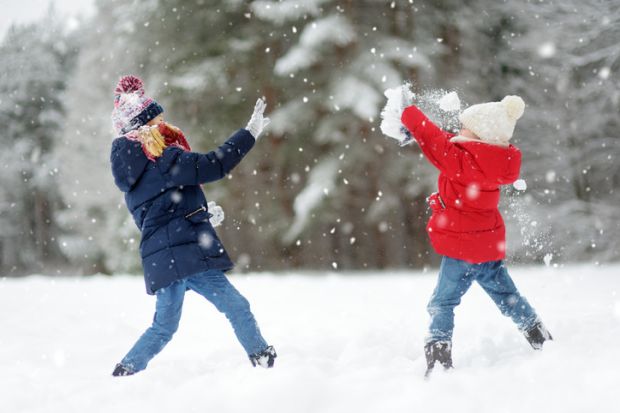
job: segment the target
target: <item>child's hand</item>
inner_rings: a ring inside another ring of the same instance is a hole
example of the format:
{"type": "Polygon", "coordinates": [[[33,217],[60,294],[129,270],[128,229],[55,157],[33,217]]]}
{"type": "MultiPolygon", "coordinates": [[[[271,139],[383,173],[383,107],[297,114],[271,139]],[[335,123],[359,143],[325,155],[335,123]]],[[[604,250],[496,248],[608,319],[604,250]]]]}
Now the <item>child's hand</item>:
{"type": "Polygon", "coordinates": [[[257,140],[265,127],[270,123],[270,119],[263,116],[264,112],[266,108],[266,102],[261,98],[259,98],[255,105],[254,111],[246,127],[246,128],[252,135],[257,140]]]}
{"type": "Polygon", "coordinates": [[[380,129],[385,135],[394,139],[402,146],[409,144],[413,141],[412,137],[408,130],[401,124],[401,117],[404,109],[412,104],[413,100],[413,95],[409,88],[409,84],[405,83],[404,85],[389,89],[387,89],[384,93],[387,98],[386,104],[381,113],[382,121],[380,125],[380,129]]]}
{"type": "Polygon", "coordinates": [[[215,227],[220,226],[223,221],[225,217],[222,207],[218,205],[212,201],[208,201],[207,208],[211,216],[209,220],[212,226],[215,227]]]}
{"type": "Polygon", "coordinates": [[[413,136],[405,126],[400,126],[400,131],[401,133],[404,137],[399,143],[400,146],[405,146],[409,144],[413,141],[413,136]]]}
{"type": "MultiPolygon", "coordinates": [[[[405,109],[413,104],[413,94],[410,89],[410,84],[406,82],[401,88],[401,115],[405,109]]],[[[413,136],[405,126],[401,124],[400,131],[402,136],[405,136],[399,143],[400,146],[404,146],[408,145],[413,142],[413,136]]]]}

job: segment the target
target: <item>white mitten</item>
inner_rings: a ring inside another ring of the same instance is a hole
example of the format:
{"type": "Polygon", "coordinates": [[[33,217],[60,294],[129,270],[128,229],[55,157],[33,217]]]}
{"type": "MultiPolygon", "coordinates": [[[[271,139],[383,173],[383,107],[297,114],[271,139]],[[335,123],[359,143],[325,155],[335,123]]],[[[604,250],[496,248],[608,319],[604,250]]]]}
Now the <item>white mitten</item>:
{"type": "Polygon", "coordinates": [[[213,201],[208,201],[207,208],[211,216],[209,220],[212,226],[215,227],[220,226],[224,219],[225,219],[225,215],[223,209],[213,201]]]}
{"type": "Polygon", "coordinates": [[[255,105],[254,111],[246,127],[246,128],[252,135],[255,139],[259,139],[258,138],[265,127],[270,123],[270,119],[263,116],[266,108],[266,102],[261,98],[259,98],[255,105]]]}
{"type": "Polygon", "coordinates": [[[380,115],[382,119],[380,126],[381,131],[387,136],[397,140],[401,146],[407,145],[413,140],[408,130],[401,124],[401,117],[403,112],[406,107],[412,104],[414,95],[409,88],[409,83],[397,87],[385,90],[384,93],[388,100],[380,115]]]}

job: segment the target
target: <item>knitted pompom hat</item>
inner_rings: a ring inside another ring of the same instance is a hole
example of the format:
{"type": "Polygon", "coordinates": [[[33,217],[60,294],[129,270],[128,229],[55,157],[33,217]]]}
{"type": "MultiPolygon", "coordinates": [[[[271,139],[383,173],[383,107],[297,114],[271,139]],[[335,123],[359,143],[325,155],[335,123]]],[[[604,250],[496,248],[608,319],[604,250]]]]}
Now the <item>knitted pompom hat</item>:
{"type": "Polygon", "coordinates": [[[473,105],[464,110],[458,117],[461,122],[463,127],[473,132],[484,141],[491,143],[502,145],[507,145],[512,136],[516,122],[524,113],[525,104],[522,98],[518,96],[507,96],[500,102],[492,102],[473,105]]]}
{"type": "Polygon", "coordinates": [[[144,86],[142,80],[135,76],[130,75],[121,77],[115,89],[114,104],[114,108],[111,115],[114,129],[117,135],[122,135],[141,126],[145,125],[164,111],[162,107],[155,101],[151,98],[145,95],[144,86]]]}

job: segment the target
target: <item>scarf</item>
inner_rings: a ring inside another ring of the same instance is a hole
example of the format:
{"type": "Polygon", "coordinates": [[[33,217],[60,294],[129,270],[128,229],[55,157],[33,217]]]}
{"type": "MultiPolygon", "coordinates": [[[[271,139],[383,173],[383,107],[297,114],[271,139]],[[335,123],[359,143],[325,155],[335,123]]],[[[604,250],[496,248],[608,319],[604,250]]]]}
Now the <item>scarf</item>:
{"type": "Polygon", "coordinates": [[[149,160],[153,162],[162,155],[163,151],[166,147],[177,147],[185,151],[191,151],[191,148],[183,133],[179,128],[164,122],[154,126],[143,126],[136,130],[130,132],[125,135],[129,140],[140,142],[144,153],[149,160]]]}

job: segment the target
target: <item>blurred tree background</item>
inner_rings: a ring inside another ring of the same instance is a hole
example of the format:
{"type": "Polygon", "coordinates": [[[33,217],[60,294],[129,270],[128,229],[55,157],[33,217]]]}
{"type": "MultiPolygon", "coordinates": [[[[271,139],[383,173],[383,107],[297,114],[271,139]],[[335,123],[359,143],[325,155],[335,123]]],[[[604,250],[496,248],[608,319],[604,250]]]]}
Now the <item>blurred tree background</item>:
{"type": "Polygon", "coordinates": [[[620,3],[600,0],[543,1],[445,0],[438,1],[322,0],[243,1],[239,0],[97,0],[95,16],[69,32],[52,13],[39,23],[12,28],[0,47],[0,119],[3,125],[0,203],[0,266],[2,274],[45,273],[141,272],[138,250],[139,235],[109,171],[109,151],[113,137],[110,118],[114,86],[121,75],[132,73],[144,78],[148,93],[164,106],[167,120],[184,130],[195,150],[211,150],[235,130],[245,126],[257,97],[266,96],[272,124],[253,150],[227,180],[204,187],[208,197],[223,206],[228,217],[218,231],[240,270],[413,268],[438,263],[424,233],[428,213],[424,198],[435,190],[436,174],[414,146],[402,148],[382,135],[378,127],[384,89],[412,80],[417,93],[454,90],[468,103],[497,100],[508,94],[519,94],[528,103],[524,117],[518,122],[513,142],[524,151],[522,177],[529,184],[525,193],[506,187],[502,207],[508,226],[510,259],[520,262],[607,261],[620,259],[619,133],[620,3]]]}

